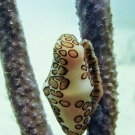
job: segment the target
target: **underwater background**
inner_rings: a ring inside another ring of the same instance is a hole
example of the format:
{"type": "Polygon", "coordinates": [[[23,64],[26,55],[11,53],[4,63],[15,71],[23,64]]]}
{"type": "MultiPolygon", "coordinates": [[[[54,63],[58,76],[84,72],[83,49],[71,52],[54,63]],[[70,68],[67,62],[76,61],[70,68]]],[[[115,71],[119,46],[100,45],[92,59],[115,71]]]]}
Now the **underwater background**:
{"type": "MultiPolygon", "coordinates": [[[[24,32],[27,44],[28,51],[30,59],[40,91],[40,96],[44,106],[48,121],[55,135],[64,135],[63,131],[62,131],[60,126],[56,120],[54,115],[48,102],[42,91],[42,87],[50,69],[53,57],[53,48],[57,39],[61,34],[65,33],[69,33],[75,35],[79,41],[81,41],[79,28],[78,23],[79,20],[76,14],[75,1],[73,0],[64,1],[62,0],[53,1],[43,0],[38,1],[28,0],[16,0],[21,22],[22,22],[24,32]]],[[[116,56],[117,69],[118,75],[117,82],[118,80],[119,85],[117,90],[119,94],[118,97],[119,101],[118,103],[119,113],[117,122],[116,135],[135,135],[135,129],[134,127],[135,123],[135,84],[135,78],[134,80],[135,72],[135,0],[131,0],[127,1],[125,0],[121,1],[111,0],[111,9],[113,16],[114,38],[114,52],[116,56]]],[[[20,131],[18,126],[9,101],[7,91],[5,87],[5,82],[3,72],[0,66],[0,78],[1,82],[0,101],[0,135],[20,135],[20,131]]]]}

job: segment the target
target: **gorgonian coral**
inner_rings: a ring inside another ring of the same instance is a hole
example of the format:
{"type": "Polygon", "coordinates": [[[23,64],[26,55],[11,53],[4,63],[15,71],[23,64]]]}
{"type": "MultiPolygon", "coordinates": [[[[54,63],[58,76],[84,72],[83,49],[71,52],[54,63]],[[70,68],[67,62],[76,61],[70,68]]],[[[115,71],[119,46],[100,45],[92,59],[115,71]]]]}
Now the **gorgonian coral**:
{"type": "Polygon", "coordinates": [[[13,0],[2,0],[0,3],[0,47],[2,64],[6,81],[6,85],[8,92],[10,101],[11,101],[15,115],[20,126],[21,130],[21,134],[28,135],[46,135],[51,135],[52,133],[49,126],[48,126],[41,101],[39,97],[39,91],[29,59],[26,46],[26,43],[21,25],[19,19],[15,1],[13,0]]]}
{"type": "Polygon", "coordinates": [[[82,39],[86,39],[90,40],[94,48],[95,54],[97,56],[102,80],[104,94],[98,106],[96,111],[92,117],[89,123],[88,132],[89,130],[89,135],[114,135],[115,133],[117,114],[118,114],[117,105],[118,100],[117,97],[117,90],[116,92],[117,84],[116,78],[117,76],[116,67],[114,54],[113,53],[113,41],[112,37],[113,37],[112,16],[110,9],[110,0],[76,0],[76,4],[77,14],[79,18],[79,23],[80,31],[82,39]]]}

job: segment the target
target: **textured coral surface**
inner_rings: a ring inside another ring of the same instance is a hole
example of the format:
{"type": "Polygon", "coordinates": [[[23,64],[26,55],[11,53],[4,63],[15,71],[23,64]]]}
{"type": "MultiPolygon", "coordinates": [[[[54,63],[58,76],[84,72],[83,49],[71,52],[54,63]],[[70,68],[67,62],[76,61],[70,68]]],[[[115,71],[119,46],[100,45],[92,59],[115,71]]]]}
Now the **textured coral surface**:
{"type": "Polygon", "coordinates": [[[113,40],[112,38],[113,34],[112,19],[112,15],[110,9],[110,1],[108,0],[76,0],[77,16],[78,14],[79,20],[80,31],[82,39],[87,39],[91,41],[94,48],[94,50],[99,62],[100,71],[102,80],[104,94],[99,104],[97,109],[89,123],[88,132],[89,130],[89,135],[114,135],[115,133],[117,114],[118,116],[117,104],[118,100],[117,99],[117,93],[116,89],[117,87],[117,83],[116,79],[117,75],[116,69],[115,58],[113,52],[113,40]]]}
{"type": "Polygon", "coordinates": [[[21,129],[21,133],[25,135],[50,135],[52,134],[50,129],[48,125],[47,126],[46,116],[45,116],[41,101],[39,97],[39,92],[38,88],[29,59],[27,52],[26,46],[26,42],[24,38],[23,32],[18,16],[18,12],[16,8],[16,4],[14,0],[2,0],[0,3],[0,44],[1,56],[2,64],[6,81],[6,86],[8,91],[9,97],[10,100],[13,106],[14,112],[21,129]]]}

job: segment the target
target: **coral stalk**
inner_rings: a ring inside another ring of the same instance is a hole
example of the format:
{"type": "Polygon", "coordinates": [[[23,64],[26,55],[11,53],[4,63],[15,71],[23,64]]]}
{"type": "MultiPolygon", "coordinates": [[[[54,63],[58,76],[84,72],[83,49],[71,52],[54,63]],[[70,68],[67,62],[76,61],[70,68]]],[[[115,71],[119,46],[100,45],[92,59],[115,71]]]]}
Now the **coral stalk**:
{"type": "Polygon", "coordinates": [[[26,135],[52,135],[51,129],[49,127],[46,120],[46,115],[45,115],[41,101],[39,97],[39,91],[29,59],[26,46],[26,42],[24,36],[20,21],[19,22],[19,17],[15,1],[13,0],[1,0],[0,3],[0,47],[2,64],[4,72],[6,83],[7,91],[8,89],[9,98],[12,104],[14,112],[21,130],[21,134],[26,135]]]}
{"type": "Polygon", "coordinates": [[[99,63],[100,71],[102,80],[103,88],[103,96],[98,106],[89,123],[88,130],[89,135],[115,135],[116,121],[118,113],[117,104],[118,101],[116,87],[117,89],[117,83],[116,79],[117,75],[116,69],[115,58],[113,52],[113,41],[112,37],[113,37],[112,16],[110,9],[110,1],[108,0],[76,0],[77,16],[78,14],[79,20],[80,31],[82,39],[82,40],[85,39],[90,40],[94,48],[95,54],[97,56],[99,63]]]}

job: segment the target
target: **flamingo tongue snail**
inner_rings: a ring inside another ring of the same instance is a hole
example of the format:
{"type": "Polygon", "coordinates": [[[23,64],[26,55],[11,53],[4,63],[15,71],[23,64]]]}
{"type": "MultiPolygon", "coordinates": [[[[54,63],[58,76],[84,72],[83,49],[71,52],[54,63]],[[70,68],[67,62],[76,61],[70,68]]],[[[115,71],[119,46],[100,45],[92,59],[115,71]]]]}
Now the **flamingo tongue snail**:
{"type": "Polygon", "coordinates": [[[53,59],[51,68],[48,76],[44,83],[43,88],[44,93],[48,100],[56,117],[56,118],[65,134],[70,135],[82,135],[86,128],[91,116],[94,112],[95,111],[99,101],[101,99],[102,95],[102,81],[101,81],[97,58],[95,55],[93,48],[91,44],[87,39],[83,40],[80,44],[77,40],[76,37],[71,34],[62,34],[58,39],[55,45],[53,52],[53,59]]]}

